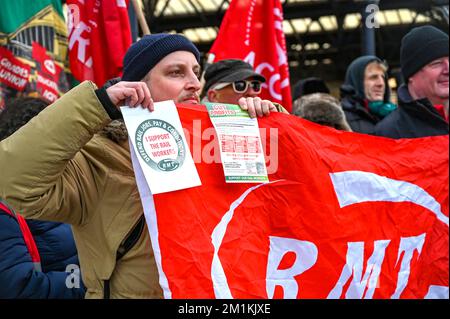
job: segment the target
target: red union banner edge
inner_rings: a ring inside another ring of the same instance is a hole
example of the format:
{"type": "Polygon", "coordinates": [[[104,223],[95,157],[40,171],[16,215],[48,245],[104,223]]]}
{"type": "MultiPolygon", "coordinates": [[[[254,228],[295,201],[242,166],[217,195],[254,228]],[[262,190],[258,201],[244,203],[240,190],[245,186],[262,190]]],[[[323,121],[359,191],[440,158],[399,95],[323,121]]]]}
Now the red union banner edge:
{"type": "MultiPolygon", "coordinates": [[[[277,146],[279,163],[275,172],[269,174],[270,183],[257,185],[247,184],[226,184],[221,163],[195,163],[203,186],[170,193],[154,195],[150,202],[143,202],[153,246],[160,274],[160,281],[166,298],[381,298],[448,298],[448,276],[449,272],[448,247],[448,211],[449,205],[448,136],[396,141],[389,139],[339,131],[283,114],[274,114],[258,121],[260,128],[267,129],[285,123],[278,130],[277,146]],[[425,149],[428,155],[422,156],[425,149]]],[[[184,130],[192,133],[194,120],[201,120],[202,131],[209,129],[212,125],[205,111],[179,105],[178,109],[184,130]]],[[[209,141],[197,141],[203,148],[209,141]]]]}

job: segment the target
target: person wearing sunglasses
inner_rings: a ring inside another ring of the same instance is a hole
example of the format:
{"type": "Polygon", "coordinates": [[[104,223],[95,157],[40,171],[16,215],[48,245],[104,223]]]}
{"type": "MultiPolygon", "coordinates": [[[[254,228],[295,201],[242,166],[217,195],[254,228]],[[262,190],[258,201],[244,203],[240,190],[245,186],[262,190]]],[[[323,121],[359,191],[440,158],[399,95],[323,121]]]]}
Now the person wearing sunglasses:
{"type": "Polygon", "coordinates": [[[256,115],[260,117],[268,115],[272,112],[277,112],[282,111],[282,107],[276,105],[268,100],[263,100],[257,96],[261,93],[262,85],[266,80],[264,76],[254,71],[250,64],[238,59],[228,59],[219,61],[209,66],[206,70],[204,75],[205,81],[201,96],[203,102],[211,102],[233,104],[239,105],[242,109],[247,110],[252,117],[256,115]]]}

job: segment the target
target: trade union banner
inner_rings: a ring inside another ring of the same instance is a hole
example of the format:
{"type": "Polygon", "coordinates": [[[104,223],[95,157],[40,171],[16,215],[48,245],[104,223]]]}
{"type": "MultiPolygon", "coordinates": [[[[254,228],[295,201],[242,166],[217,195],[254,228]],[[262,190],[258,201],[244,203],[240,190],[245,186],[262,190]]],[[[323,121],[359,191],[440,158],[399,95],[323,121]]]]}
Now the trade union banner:
{"type": "Polygon", "coordinates": [[[284,114],[273,114],[266,118],[258,119],[270,182],[262,184],[226,184],[220,160],[217,139],[206,111],[187,106],[177,106],[181,121],[202,185],[197,187],[151,196],[137,171],[137,179],[160,275],[160,281],[166,298],[373,298],[448,298],[449,262],[449,143],[448,136],[397,140],[339,131],[284,114]]]}
{"type": "Polygon", "coordinates": [[[0,13],[0,113],[4,107],[6,100],[16,97],[31,96],[45,98],[50,104],[69,89],[69,83],[66,73],[68,72],[67,43],[67,30],[63,14],[61,0],[36,0],[32,1],[16,0],[2,2],[0,13]]]}
{"type": "Polygon", "coordinates": [[[14,89],[18,91],[23,91],[28,83],[28,79],[30,74],[30,66],[22,62],[18,59],[9,51],[3,47],[0,47],[0,81],[5,85],[14,89]]]}

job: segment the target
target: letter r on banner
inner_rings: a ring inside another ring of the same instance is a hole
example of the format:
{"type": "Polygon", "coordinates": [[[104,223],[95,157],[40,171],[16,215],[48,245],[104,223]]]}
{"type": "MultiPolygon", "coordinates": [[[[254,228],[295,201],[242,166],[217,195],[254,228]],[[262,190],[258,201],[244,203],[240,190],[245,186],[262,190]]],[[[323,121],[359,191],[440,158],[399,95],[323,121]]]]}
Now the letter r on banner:
{"type": "Polygon", "coordinates": [[[266,282],[266,290],[269,299],[273,299],[275,288],[278,285],[282,287],[284,292],[284,299],[293,299],[297,298],[299,288],[297,282],[294,277],[301,274],[313,266],[317,262],[318,250],[316,245],[311,242],[298,240],[295,239],[270,236],[270,246],[267,269],[266,282]],[[287,252],[294,252],[297,258],[291,268],[281,270],[278,268],[283,258],[287,252]]]}

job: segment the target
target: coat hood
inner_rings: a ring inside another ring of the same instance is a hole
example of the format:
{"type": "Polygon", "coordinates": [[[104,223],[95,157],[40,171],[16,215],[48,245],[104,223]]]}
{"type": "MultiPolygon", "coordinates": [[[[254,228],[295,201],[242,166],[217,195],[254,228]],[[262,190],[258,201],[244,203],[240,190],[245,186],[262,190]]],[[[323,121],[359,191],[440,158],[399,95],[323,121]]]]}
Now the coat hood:
{"type": "MultiPolygon", "coordinates": [[[[365,70],[368,64],[375,61],[382,63],[384,62],[376,56],[361,56],[353,61],[348,68],[346,74],[345,81],[341,89],[341,94],[349,93],[353,91],[353,94],[357,96],[360,99],[365,99],[364,80],[365,70]]],[[[385,82],[385,87],[384,102],[390,102],[390,91],[388,83],[388,77],[386,73],[385,82]]]]}
{"type": "MultiPolygon", "coordinates": [[[[128,140],[128,133],[123,119],[117,119],[119,120],[114,120],[104,127],[102,131],[99,132],[99,134],[110,139],[118,144],[122,144],[128,140]]],[[[104,88],[107,88],[121,81],[121,77],[117,77],[107,81],[104,85],[104,88]]]]}
{"type": "Polygon", "coordinates": [[[125,124],[123,120],[114,120],[106,126],[98,133],[101,135],[113,141],[118,144],[122,144],[128,140],[128,133],[125,124]]]}

